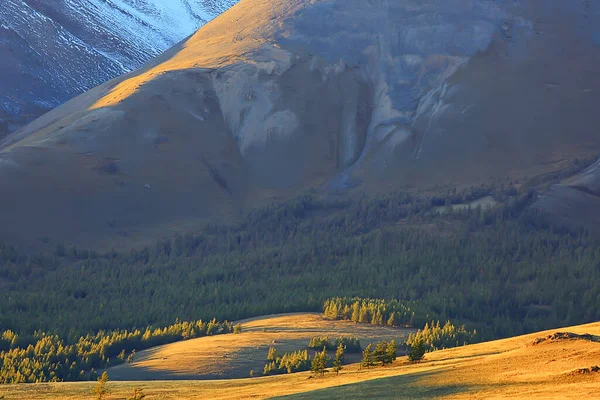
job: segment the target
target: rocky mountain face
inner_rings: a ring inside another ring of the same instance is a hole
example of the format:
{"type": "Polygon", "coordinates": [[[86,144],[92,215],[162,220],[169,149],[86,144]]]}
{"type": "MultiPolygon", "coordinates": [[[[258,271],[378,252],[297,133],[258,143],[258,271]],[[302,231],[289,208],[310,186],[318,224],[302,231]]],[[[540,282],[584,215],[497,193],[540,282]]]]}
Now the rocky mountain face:
{"type": "Polygon", "coordinates": [[[135,69],[193,33],[201,26],[234,4],[233,0],[3,0],[0,9],[0,136],[17,128],[75,96],[110,79],[135,69]]]}
{"type": "Polygon", "coordinates": [[[309,186],[328,193],[374,192],[482,184],[536,176],[560,167],[566,161],[599,154],[600,98],[600,4],[587,1],[535,0],[244,0],[142,69],[95,88],[51,112],[4,140],[0,149],[0,185],[6,189],[0,201],[0,237],[32,243],[46,237],[57,242],[114,247],[141,243],[176,232],[185,232],[208,220],[227,220],[255,205],[299,194],[309,186]]]}

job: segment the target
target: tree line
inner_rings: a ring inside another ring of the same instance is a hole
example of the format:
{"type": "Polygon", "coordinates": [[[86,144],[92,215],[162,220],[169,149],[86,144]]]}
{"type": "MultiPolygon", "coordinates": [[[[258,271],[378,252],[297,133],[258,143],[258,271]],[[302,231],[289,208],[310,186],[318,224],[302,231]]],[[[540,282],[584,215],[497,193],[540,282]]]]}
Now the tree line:
{"type": "Polygon", "coordinates": [[[324,317],[333,320],[346,320],[358,323],[365,323],[375,325],[395,327],[404,326],[409,327],[413,327],[418,324],[419,318],[415,313],[415,309],[419,307],[412,302],[401,301],[397,300],[372,299],[340,297],[334,297],[324,301],[324,317]]]}
{"type": "MultiPolygon", "coordinates": [[[[264,368],[263,375],[269,375],[301,372],[310,370],[316,375],[323,376],[330,367],[337,374],[344,368],[345,356],[348,348],[339,340],[338,344],[335,348],[335,356],[333,359],[328,356],[327,347],[323,346],[321,350],[315,352],[313,358],[309,355],[308,350],[300,350],[293,352],[280,355],[275,348],[271,347],[268,352],[267,357],[267,363],[264,368]]],[[[384,340],[374,344],[371,343],[362,351],[361,368],[369,368],[376,365],[385,365],[393,363],[397,357],[397,346],[394,340],[388,342],[384,340]]]]}
{"type": "Polygon", "coordinates": [[[330,351],[336,350],[340,345],[349,353],[359,353],[362,349],[360,341],[357,337],[353,336],[345,336],[337,337],[332,339],[327,336],[323,337],[311,337],[308,347],[314,350],[319,350],[324,348],[330,351]]]}
{"type": "MultiPolygon", "coordinates": [[[[504,186],[446,190],[434,194],[394,193],[374,198],[334,200],[311,194],[253,211],[236,224],[212,224],[196,234],[178,236],[127,252],[109,252],[101,254],[67,245],[57,247],[55,254],[28,254],[13,246],[0,244],[0,331],[12,331],[20,342],[37,330],[64,338],[66,343],[76,343],[81,336],[134,327],[169,325],[175,317],[184,320],[234,320],[273,313],[323,310],[323,302],[330,297],[402,299],[394,311],[360,304],[358,320],[378,323],[421,327],[430,320],[451,321],[477,330],[477,339],[484,340],[600,320],[600,271],[596,265],[600,255],[600,242],[585,231],[570,231],[554,224],[529,207],[538,194],[532,189],[508,183],[504,186]],[[471,208],[438,215],[433,208],[447,203],[468,202],[485,195],[496,197],[503,202],[493,209],[471,208]]],[[[354,304],[337,304],[328,311],[337,318],[348,313],[354,304]]],[[[8,333],[4,347],[14,339],[8,333]]]]}
{"type": "MultiPolygon", "coordinates": [[[[337,297],[324,300],[323,315],[326,319],[343,320],[374,325],[395,327],[402,326],[415,328],[425,316],[426,314],[416,313],[409,302],[394,300],[363,298],[344,298],[337,297]]],[[[478,342],[477,330],[467,330],[464,325],[456,326],[448,320],[442,327],[440,321],[426,322],[423,328],[419,329],[416,333],[410,334],[404,345],[412,348],[417,343],[422,342],[426,350],[430,351],[461,346],[478,342]]],[[[308,347],[315,349],[325,347],[329,350],[334,349],[343,338],[339,338],[333,343],[327,338],[314,337],[308,347]]],[[[360,351],[360,342],[358,342],[358,351],[360,351]]]]}
{"type": "MultiPolygon", "coordinates": [[[[310,339],[308,346],[311,350],[316,350],[312,358],[307,349],[281,354],[278,351],[275,347],[270,347],[267,354],[267,362],[263,369],[263,375],[272,375],[307,371],[311,370],[321,376],[331,361],[327,355],[327,351],[336,351],[336,355],[332,365],[336,373],[342,369],[345,353],[360,353],[362,349],[358,338],[353,336],[344,336],[333,338],[316,336],[310,339]]],[[[253,371],[250,376],[254,375],[253,371]]]]}
{"type": "Polygon", "coordinates": [[[477,330],[469,331],[463,326],[456,327],[449,320],[442,326],[439,321],[431,321],[431,323],[426,323],[423,329],[419,329],[416,333],[410,334],[406,342],[409,347],[415,347],[420,343],[424,346],[426,351],[432,351],[461,346],[477,342],[477,330]]]}
{"type": "MultiPolygon", "coordinates": [[[[327,370],[328,367],[332,367],[333,371],[337,374],[343,369],[347,348],[340,340],[335,350],[335,356],[332,360],[327,353],[327,347],[323,346],[321,350],[315,352],[313,358],[308,354],[308,350],[300,350],[289,353],[285,353],[280,356],[276,349],[272,347],[268,350],[267,361],[268,361],[263,370],[263,375],[289,374],[299,372],[310,371],[319,376],[323,376],[327,370]]],[[[254,376],[253,370],[250,377],[254,376]]]]}
{"type": "Polygon", "coordinates": [[[263,375],[272,375],[307,371],[311,368],[312,359],[308,353],[308,350],[300,350],[280,355],[275,348],[270,348],[267,358],[268,361],[263,370],[263,375]]]}
{"type": "Polygon", "coordinates": [[[8,384],[88,380],[95,379],[95,370],[107,368],[125,362],[132,362],[135,352],[160,345],[199,337],[236,332],[241,332],[241,326],[226,321],[222,322],[213,319],[207,322],[202,320],[187,322],[178,321],[174,324],[161,328],[147,327],[143,329],[107,331],[101,331],[93,335],[82,336],[77,341],[69,342],[56,335],[37,332],[31,337],[21,338],[12,331],[4,331],[0,336],[0,384],[8,384]]]}
{"type": "Polygon", "coordinates": [[[361,368],[369,368],[378,364],[382,366],[393,363],[397,357],[397,349],[396,342],[393,340],[389,342],[385,341],[381,341],[375,344],[375,347],[372,343],[366,346],[362,353],[361,368]]]}

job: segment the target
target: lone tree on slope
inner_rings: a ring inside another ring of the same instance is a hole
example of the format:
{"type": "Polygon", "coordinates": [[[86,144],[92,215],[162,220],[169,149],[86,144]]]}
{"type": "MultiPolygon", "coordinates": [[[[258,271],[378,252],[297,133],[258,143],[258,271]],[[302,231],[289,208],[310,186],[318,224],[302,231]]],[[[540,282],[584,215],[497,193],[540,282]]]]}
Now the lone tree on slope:
{"type": "Polygon", "coordinates": [[[373,365],[374,365],[373,359],[373,355],[372,344],[368,344],[363,351],[362,356],[361,364],[361,368],[364,367],[368,368],[373,365]]]}
{"type": "Polygon", "coordinates": [[[95,386],[93,392],[97,397],[98,400],[105,400],[107,395],[109,394],[109,390],[105,387],[107,383],[109,380],[108,372],[104,371],[101,377],[99,377],[95,386]]]}
{"type": "Polygon", "coordinates": [[[421,361],[424,357],[426,350],[423,342],[420,338],[411,348],[408,354],[408,357],[410,362],[415,363],[421,361]]]}
{"type": "Polygon", "coordinates": [[[339,374],[339,371],[343,369],[344,356],[345,352],[345,346],[341,343],[340,343],[336,351],[335,359],[333,365],[333,371],[337,374],[335,375],[339,374]]]}
{"type": "Polygon", "coordinates": [[[311,364],[311,371],[318,375],[323,376],[326,371],[326,366],[328,359],[326,351],[326,347],[324,347],[322,352],[316,352],[311,364]]]}

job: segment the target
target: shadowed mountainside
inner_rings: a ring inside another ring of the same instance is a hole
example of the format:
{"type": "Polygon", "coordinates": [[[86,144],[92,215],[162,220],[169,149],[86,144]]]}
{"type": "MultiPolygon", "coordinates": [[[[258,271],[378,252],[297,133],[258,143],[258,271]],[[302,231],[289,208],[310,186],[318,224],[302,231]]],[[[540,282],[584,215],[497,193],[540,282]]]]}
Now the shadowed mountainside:
{"type": "Polygon", "coordinates": [[[0,137],[19,128],[53,108],[103,82],[135,69],[193,33],[201,26],[234,4],[235,0],[52,0],[3,0],[0,10],[0,118],[0,137]]]}
{"type": "Polygon", "coordinates": [[[297,194],[309,187],[336,193],[371,192],[468,185],[535,176],[560,168],[565,161],[600,154],[600,115],[594,108],[600,101],[600,59],[599,36],[600,6],[588,2],[566,3],[558,1],[440,1],[245,0],[145,67],[85,93],[5,139],[0,150],[0,184],[4,189],[0,211],[0,239],[32,244],[65,243],[102,248],[134,246],[171,233],[191,230],[207,221],[232,219],[250,207],[297,194]]]}

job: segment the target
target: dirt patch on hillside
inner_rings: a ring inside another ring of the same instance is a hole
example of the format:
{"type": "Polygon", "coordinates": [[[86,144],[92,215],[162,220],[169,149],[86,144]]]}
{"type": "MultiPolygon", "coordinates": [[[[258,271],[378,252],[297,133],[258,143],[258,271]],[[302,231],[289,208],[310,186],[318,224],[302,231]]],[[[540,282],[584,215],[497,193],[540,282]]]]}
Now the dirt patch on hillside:
{"type": "Polygon", "coordinates": [[[530,344],[527,346],[534,346],[542,343],[549,342],[553,342],[565,340],[582,340],[594,342],[600,342],[600,337],[595,335],[587,334],[577,334],[570,332],[556,332],[545,337],[541,337],[537,338],[530,344]]]}
{"type": "Polygon", "coordinates": [[[584,375],[595,374],[600,373],[600,367],[598,366],[591,366],[593,367],[577,369],[569,374],[569,375],[573,376],[584,375]]]}

